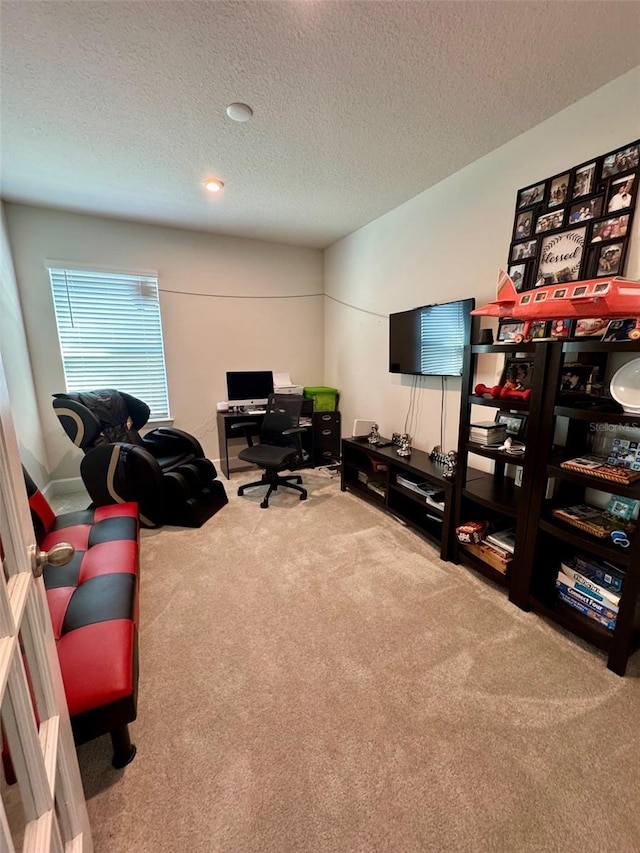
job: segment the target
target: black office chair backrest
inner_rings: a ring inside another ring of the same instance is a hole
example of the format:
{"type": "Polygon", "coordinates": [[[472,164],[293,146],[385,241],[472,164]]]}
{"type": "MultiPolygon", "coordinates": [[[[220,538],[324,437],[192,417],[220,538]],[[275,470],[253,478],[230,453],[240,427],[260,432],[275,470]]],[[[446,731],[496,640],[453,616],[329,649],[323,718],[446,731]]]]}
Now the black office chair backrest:
{"type": "Polygon", "coordinates": [[[302,408],[303,399],[301,395],[287,394],[273,394],[269,396],[260,434],[261,443],[282,446],[296,445],[296,437],[283,435],[284,431],[299,426],[299,421],[302,408]]]}

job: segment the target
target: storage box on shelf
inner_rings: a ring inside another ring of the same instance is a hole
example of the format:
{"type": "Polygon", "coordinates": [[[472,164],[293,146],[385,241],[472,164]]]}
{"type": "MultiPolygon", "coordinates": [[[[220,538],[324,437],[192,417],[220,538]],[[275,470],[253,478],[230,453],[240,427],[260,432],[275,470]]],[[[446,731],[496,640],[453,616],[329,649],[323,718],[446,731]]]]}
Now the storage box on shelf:
{"type": "Polygon", "coordinates": [[[453,553],[456,562],[461,562],[508,589],[511,600],[525,609],[528,605],[528,588],[522,581],[522,568],[530,558],[528,543],[528,533],[531,522],[527,501],[533,485],[540,408],[544,392],[548,349],[543,345],[531,343],[516,344],[472,345],[466,348],[462,388],[456,491],[455,528],[467,521],[486,521],[490,530],[498,531],[514,528],[515,546],[510,560],[492,550],[490,543],[472,548],[454,538],[453,553]],[[475,393],[479,375],[482,371],[481,359],[486,356],[515,360],[527,365],[528,373],[526,384],[531,393],[524,400],[521,395],[513,397],[493,396],[488,388],[485,395],[475,393]],[[521,435],[511,437],[525,446],[524,453],[513,453],[484,442],[472,441],[471,437],[483,433],[474,424],[488,422],[494,412],[503,412],[505,420],[509,413],[514,413],[514,420],[526,415],[526,425],[521,435]],[[477,468],[479,458],[490,461],[490,471],[480,472],[477,468]],[[515,477],[517,467],[521,471],[517,486],[515,477]]]}
{"type": "Polygon", "coordinates": [[[445,560],[450,559],[451,527],[453,508],[453,483],[442,476],[447,466],[430,461],[428,453],[414,449],[409,457],[398,457],[395,446],[377,447],[366,442],[342,439],[342,470],[341,491],[349,490],[375,503],[439,546],[441,558],[445,560]]]}
{"type": "Polygon", "coordinates": [[[562,462],[588,456],[616,459],[605,455],[614,440],[632,442],[634,437],[640,438],[640,417],[624,413],[606,394],[611,376],[622,360],[640,356],[640,344],[636,342],[599,342],[585,341],[550,345],[547,376],[548,393],[542,405],[538,438],[539,460],[533,482],[530,510],[539,528],[538,535],[531,534],[531,560],[525,568],[522,581],[528,586],[530,608],[608,653],[607,667],[623,676],[630,655],[640,646],[640,625],[637,606],[640,589],[640,537],[637,519],[632,526],[623,518],[616,518],[616,503],[611,504],[611,497],[618,497],[620,507],[632,507],[631,501],[640,501],[640,480],[617,482],[607,470],[579,471],[580,465],[564,467],[562,462]],[[600,376],[596,396],[585,389],[572,394],[563,390],[563,378],[568,375],[567,365],[585,364],[597,362],[600,376]],[[585,503],[604,511],[605,517],[589,532],[590,522],[572,521],[554,514],[554,510],[576,507],[585,503]],[[552,498],[544,496],[544,483],[549,476],[555,478],[557,488],[552,498]],[[614,583],[620,586],[617,605],[605,576],[607,567],[614,583]],[[582,579],[576,586],[566,582],[577,573],[582,579]],[[610,536],[607,527],[621,530],[620,536],[610,536]],[[596,589],[589,589],[587,581],[595,579],[596,589]],[[615,514],[607,515],[608,505],[613,508],[615,514]]]}
{"type": "Polygon", "coordinates": [[[325,386],[306,386],[303,390],[304,398],[313,400],[314,408],[314,412],[327,412],[336,410],[339,394],[337,389],[325,386]]]}

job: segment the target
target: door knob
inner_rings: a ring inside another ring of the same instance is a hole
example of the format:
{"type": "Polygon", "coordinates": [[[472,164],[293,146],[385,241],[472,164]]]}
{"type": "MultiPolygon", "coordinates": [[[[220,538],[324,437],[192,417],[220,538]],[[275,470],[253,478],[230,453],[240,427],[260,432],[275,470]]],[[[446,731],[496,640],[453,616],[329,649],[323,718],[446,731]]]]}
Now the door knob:
{"type": "Polygon", "coordinates": [[[74,555],[75,549],[71,544],[64,542],[60,542],[55,545],[48,551],[39,551],[37,546],[31,546],[30,550],[31,556],[32,571],[35,577],[41,577],[44,567],[47,563],[56,567],[60,567],[68,564],[74,555]]]}

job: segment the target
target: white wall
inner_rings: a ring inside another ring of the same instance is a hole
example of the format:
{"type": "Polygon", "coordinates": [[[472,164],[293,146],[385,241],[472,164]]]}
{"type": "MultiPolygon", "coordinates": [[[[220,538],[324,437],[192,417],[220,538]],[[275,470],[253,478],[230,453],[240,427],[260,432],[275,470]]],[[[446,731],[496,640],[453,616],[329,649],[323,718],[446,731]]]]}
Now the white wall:
{"type": "Polygon", "coordinates": [[[158,272],[171,412],[176,426],[198,436],[209,458],[217,459],[216,401],[226,400],[226,370],[267,369],[290,372],[294,382],[306,385],[323,384],[322,252],[316,250],[63,212],[7,203],[8,228],[18,280],[51,476],[55,479],[78,476],[81,454],[66,437],[51,408],[51,394],[65,389],[46,260],[86,264],[88,268],[116,268],[122,270],[154,270],[158,272]]]}
{"type": "MultiPolygon", "coordinates": [[[[349,435],[354,417],[377,420],[384,435],[403,431],[410,400],[410,378],[388,374],[388,314],[425,304],[475,296],[479,305],[494,297],[498,268],[505,267],[512,231],[517,190],[640,138],[640,71],[639,67],[327,249],[325,256],[325,384],[339,388],[344,432],[349,435]]],[[[440,440],[440,379],[423,377],[417,397],[417,416],[412,431],[415,445],[427,451],[440,440]]],[[[448,379],[446,399],[446,449],[457,446],[460,380],[448,379]]],[[[627,276],[640,279],[640,210],[636,218],[626,270],[627,276]]]]}
{"type": "Polygon", "coordinates": [[[4,206],[0,205],[1,226],[0,241],[0,350],[10,396],[13,416],[17,433],[22,461],[40,486],[44,486],[47,480],[47,457],[42,434],[28,348],[15,273],[7,232],[4,206]]]}

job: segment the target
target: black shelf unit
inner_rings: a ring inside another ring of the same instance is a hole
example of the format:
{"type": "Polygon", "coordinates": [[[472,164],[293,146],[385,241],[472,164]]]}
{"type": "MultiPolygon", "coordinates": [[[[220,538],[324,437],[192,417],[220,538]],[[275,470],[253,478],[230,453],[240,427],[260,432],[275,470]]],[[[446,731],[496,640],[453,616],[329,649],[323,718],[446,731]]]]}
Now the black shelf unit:
{"type": "Polygon", "coordinates": [[[447,466],[432,462],[427,453],[413,449],[410,457],[401,457],[397,455],[395,446],[378,447],[369,443],[350,439],[342,439],[341,491],[348,490],[390,513],[435,544],[439,546],[441,559],[450,560],[451,536],[451,526],[453,511],[453,483],[442,476],[447,466]],[[442,509],[428,504],[423,496],[397,482],[398,474],[407,476],[415,482],[427,482],[440,491],[444,492],[444,505],[442,509]]]}
{"type": "Polygon", "coordinates": [[[529,531],[531,524],[528,501],[533,485],[537,455],[537,438],[539,427],[539,416],[544,396],[549,349],[537,343],[474,345],[466,347],[463,372],[456,486],[456,502],[454,528],[467,521],[488,521],[496,528],[515,527],[515,548],[509,575],[504,575],[453,538],[453,558],[506,588],[512,601],[524,609],[528,609],[529,588],[522,580],[528,576],[523,567],[530,558],[529,531]],[[520,357],[533,364],[531,395],[527,402],[520,399],[495,399],[474,394],[481,357],[492,354],[513,358],[520,357]],[[482,406],[506,412],[527,413],[527,425],[524,439],[526,450],[524,454],[512,454],[475,444],[469,440],[470,424],[479,418],[471,416],[473,406],[482,406]],[[479,473],[471,463],[474,456],[491,461],[491,471],[479,473]],[[522,467],[522,484],[517,487],[508,465],[522,467]]]}
{"type": "Polygon", "coordinates": [[[614,354],[640,355],[640,342],[606,342],[583,340],[538,345],[548,347],[546,386],[548,390],[541,407],[537,437],[538,459],[529,502],[532,521],[528,545],[529,558],[523,566],[521,582],[528,590],[528,604],[532,610],[605,652],[609,670],[624,676],[629,656],[640,647],[640,627],[638,602],[640,591],[640,523],[637,523],[628,548],[622,549],[615,546],[610,538],[598,538],[551,515],[552,508],[591,501],[604,505],[607,494],[640,500],[640,482],[624,485],[562,468],[560,462],[592,452],[591,440],[599,431],[613,435],[638,426],[638,417],[624,412],[610,400],[603,398],[583,399],[577,405],[559,391],[565,363],[594,361],[593,356],[600,359],[606,386],[612,372],[610,356],[614,354]],[[579,554],[595,557],[608,562],[626,572],[615,628],[609,629],[559,600],[556,591],[556,580],[562,562],[579,554]],[[550,499],[544,496],[548,477],[555,478],[556,492],[550,499]]]}

